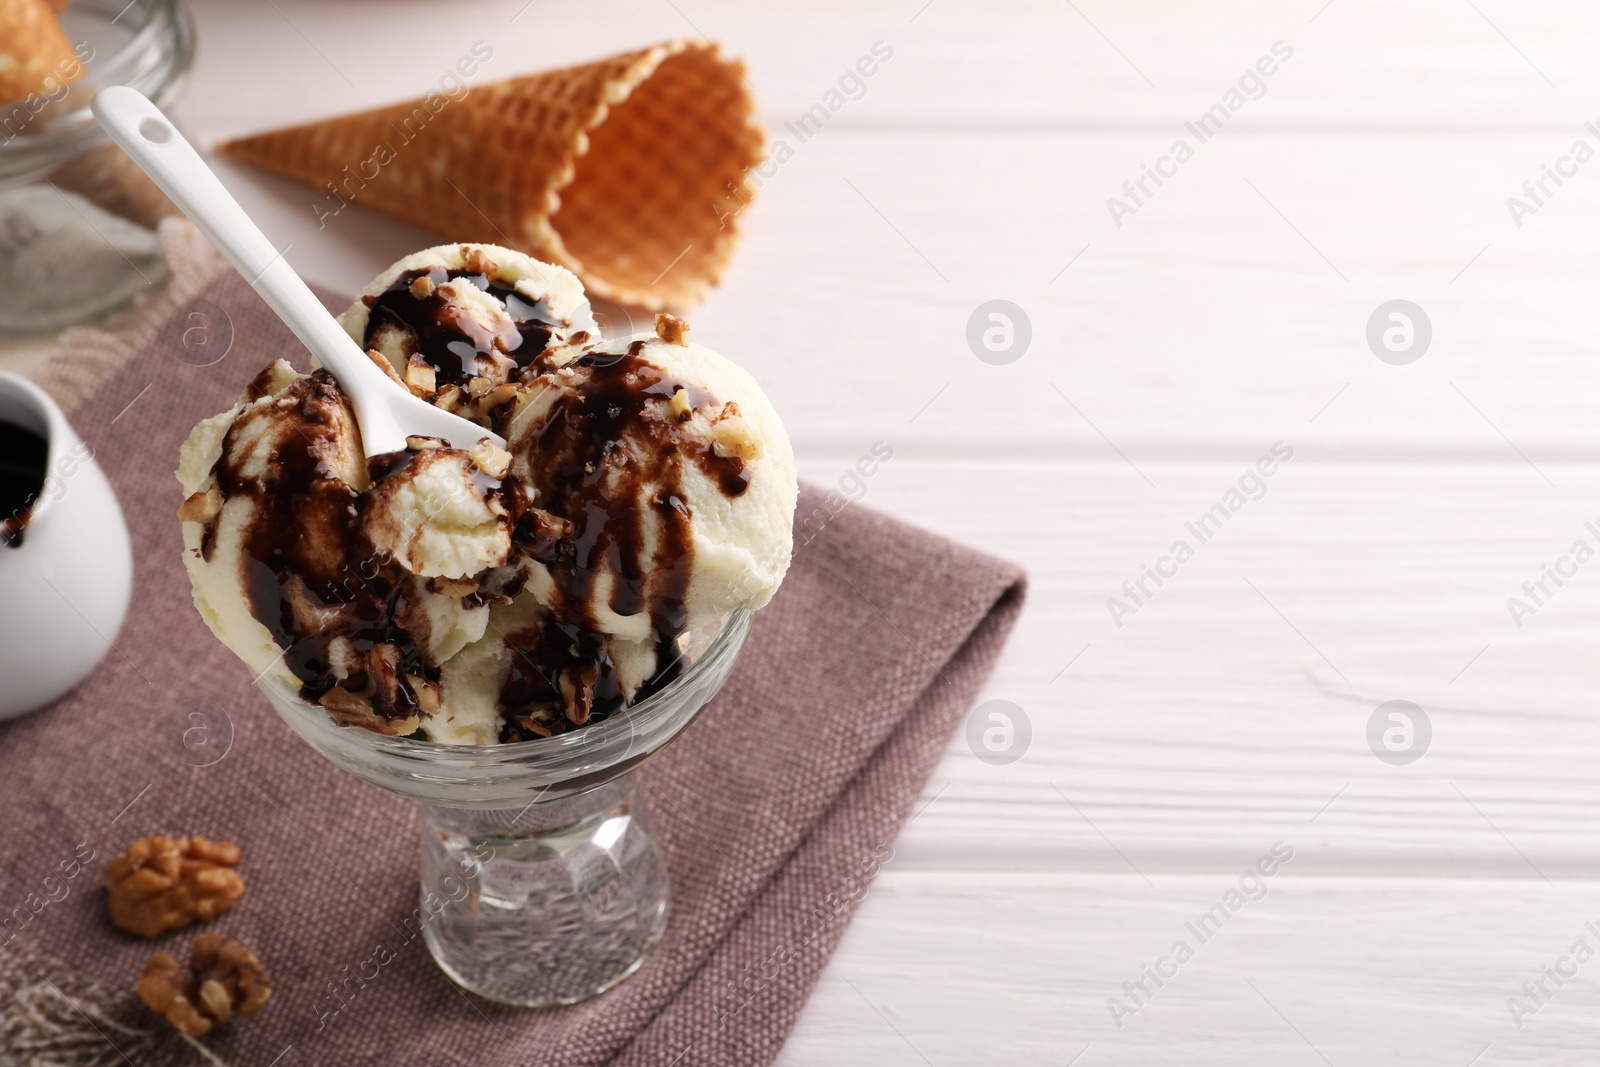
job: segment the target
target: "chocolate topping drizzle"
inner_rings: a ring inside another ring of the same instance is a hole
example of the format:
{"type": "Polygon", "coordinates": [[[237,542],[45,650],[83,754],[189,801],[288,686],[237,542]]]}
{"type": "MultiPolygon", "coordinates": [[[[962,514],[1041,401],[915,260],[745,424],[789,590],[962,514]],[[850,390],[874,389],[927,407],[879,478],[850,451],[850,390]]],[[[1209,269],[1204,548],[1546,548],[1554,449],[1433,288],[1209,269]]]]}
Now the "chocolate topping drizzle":
{"type": "Polygon", "coordinates": [[[642,356],[646,342],[638,341],[619,353],[587,353],[567,364],[547,386],[558,394],[530,441],[515,443],[530,455],[528,485],[516,487],[514,539],[527,556],[547,566],[557,590],[550,617],[531,629],[506,637],[516,654],[498,700],[503,712],[502,741],[523,740],[602,719],[629,705],[596,615],[600,576],[613,576],[605,606],[622,617],[647,612],[655,639],[656,673],[633,699],[658,691],[682,673],[682,657],[676,642],[687,620],[685,599],[693,566],[692,518],[682,483],[685,462],[695,462],[731,497],[745,492],[750,474],[739,458],[717,456],[710,447],[681,429],[683,420],[669,405],[675,393],[686,389],[695,408],[715,406],[716,401],[694,385],[676,380],[642,356]],[[565,718],[544,713],[552,707],[566,709],[565,718]]]}
{"type": "Polygon", "coordinates": [[[692,518],[683,487],[684,463],[694,461],[731,496],[738,496],[748,487],[749,472],[738,457],[722,457],[680,430],[681,421],[669,404],[677,390],[690,390],[690,403],[703,407],[711,401],[703,392],[672,377],[642,356],[646,342],[636,340],[620,353],[589,352],[565,367],[581,384],[562,389],[526,449],[538,460],[529,464],[531,489],[538,508],[570,523],[571,533],[554,541],[530,535],[524,520],[514,532],[531,556],[549,567],[560,597],[552,609],[559,619],[598,630],[595,606],[599,578],[608,572],[614,579],[606,597],[607,607],[622,617],[647,611],[655,634],[670,640],[682,634],[687,616],[684,604],[693,565],[692,518]]]}
{"type": "Polygon", "coordinates": [[[469,378],[482,375],[498,364],[520,370],[542,354],[559,325],[545,297],[531,303],[513,289],[492,281],[486,273],[437,267],[402,272],[382,295],[364,298],[370,310],[362,345],[370,350],[378,333],[386,326],[399,326],[410,333],[403,345],[408,354],[415,353],[435,369],[437,386],[464,385],[469,378]],[[469,311],[451,302],[437,288],[459,278],[501,300],[512,322],[514,330],[496,333],[483,326],[469,311]],[[426,277],[434,288],[421,298],[411,290],[415,280],[426,277]]]}
{"type": "Polygon", "coordinates": [[[545,737],[604,720],[661,689],[682,675],[683,657],[674,641],[660,636],[655,646],[656,664],[654,672],[630,700],[624,690],[606,635],[548,618],[539,625],[506,636],[506,644],[515,653],[498,701],[503,714],[499,741],[505,743],[545,737]]]}
{"type": "MultiPolygon", "coordinates": [[[[247,419],[240,419],[228,430],[214,473],[225,497],[247,496],[256,506],[242,539],[244,581],[253,614],[272,634],[290,671],[304,684],[304,697],[314,702],[339,683],[333,672],[329,645],[343,637],[368,664],[368,677],[347,678],[343,685],[355,692],[371,687],[372,712],[381,719],[404,719],[420,713],[409,675],[437,680],[438,668],[428,663],[422,648],[428,634],[425,614],[408,604],[416,594],[411,575],[369,543],[360,521],[361,494],[340,475],[338,464],[345,413],[337,383],[327,371],[321,369],[289,386],[282,399],[294,405],[295,433],[285,435],[273,450],[265,478],[246,477],[230,462],[247,419]]],[[[376,457],[374,473],[388,473],[409,461],[407,453],[376,457]]],[[[203,544],[215,547],[214,519],[203,544]]]]}

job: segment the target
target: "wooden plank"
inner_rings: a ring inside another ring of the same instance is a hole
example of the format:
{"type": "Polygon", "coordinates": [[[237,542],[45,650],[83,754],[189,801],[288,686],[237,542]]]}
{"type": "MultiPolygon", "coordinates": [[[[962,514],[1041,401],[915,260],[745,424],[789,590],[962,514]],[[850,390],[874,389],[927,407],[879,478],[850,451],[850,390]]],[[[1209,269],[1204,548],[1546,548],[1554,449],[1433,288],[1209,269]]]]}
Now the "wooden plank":
{"type": "MultiPolygon", "coordinates": [[[[1112,456],[1108,440],[1133,458],[1247,451],[1258,441],[1291,435],[1326,448],[1373,456],[1438,449],[1495,463],[1593,457],[1600,449],[1600,380],[1590,373],[1586,234],[1600,224],[1600,180],[1576,179],[1519,231],[1503,203],[1561,144],[1552,135],[1445,137],[1295,135],[1217,140],[1118,230],[1103,204],[1162,144],[1153,134],[823,133],[780,169],[746,217],[750,234],[725,287],[693,315],[698,337],[749,365],[774,396],[803,452],[865,433],[896,438],[926,456],[1112,456]],[[1393,367],[1368,349],[1367,322],[1379,305],[1398,297],[1423,307],[1434,338],[1419,363],[1393,367]],[[968,320],[981,303],[1000,297],[1021,306],[1033,325],[1030,349],[1007,367],[981,362],[967,342],[968,320]]],[[[296,267],[322,283],[353,291],[395,258],[439,238],[350,207],[319,231],[310,190],[229,165],[224,176],[296,267]]]]}
{"type": "Polygon", "coordinates": [[[1552,148],[1549,138],[1429,138],[1298,136],[1218,141],[1118,230],[1109,220],[1104,201],[1162,147],[1147,135],[881,135],[816,140],[772,185],[750,216],[755,233],[737,272],[701,315],[746,351],[774,351],[769,379],[795,411],[798,434],[827,433],[827,418],[807,403],[818,394],[842,425],[916,423],[899,431],[912,443],[958,457],[1031,446],[1055,455],[1107,450],[1106,437],[1127,453],[1157,456],[1293,433],[1339,448],[1375,451],[1440,445],[1492,459],[1516,456],[1506,437],[1535,458],[1594,443],[1594,379],[1588,372],[1581,237],[1600,208],[1600,185],[1572,184],[1519,231],[1503,203],[1552,148]],[[978,361],[964,338],[969,316],[981,302],[998,296],[1021,305],[1033,322],[1033,346],[1017,363],[995,368],[978,361]],[[1435,337],[1419,363],[1396,367],[1381,361],[1366,344],[1367,321],[1379,305],[1398,297],[1422,305],[1435,337]],[[829,368],[852,383],[846,391],[805,388],[829,368]],[[918,415],[943,384],[960,388],[918,415]],[[817,351],[818,316],[830,340],[817,351]],[[796,296],[794,277],[816,278],[796,296]]]}
{"type": "Polygon", "coordinates": [[[497,50],[485,78],[560,66],[671,37],[706,35],[748,58],[765,113],[787,119],[811,107],[877,39],[896,53],[862,98],[837,111],[838,124],[1043,129],[1173,129],[1220,101],[1278,40],[1294,52],[1236,112],[1239,127],[1435,130],[1564,129],[1594,116],[1583,104],[1597,89],[1600,15],[1576,5],[1529,9],[1504,0],[1397,7],[1374,0],[1311,0],[1291,6],[1264,0],[1229,0],[1199,8],[1174,0],[1130,6],[1095,0],[1069,5],[1000,0],[977,10],[950,0],[878,0],[872,3],[779,3],[754,8],[728,0],[674,0],[673,4],[511,0],[457,4],[448,22],[423,6],[396,6],[377,19],[363,6],[280,0],[275,9],[202,1],[194,5],[205,45],[197,60],[198,83],[272,87],[272,93],[234,92],[225,99],[192,98],[196,116],[238,132],[420,95],[477,39],[497,50]],[[285,62],[294,64],[294,79],[283,78],[285,62]]]}
{"type": "Polygon", "coordinates": [[[1244,869],[1207,876],[1157,876],[1153,886],[1133,877],[1103,875],[931,874],[885,870],[869,894],[777,1063],[786,1067],[847,1062],[905,1065],[976,1063],[1139,1065],[1427,1063],[1462,1065],[1589,1063],[1592,1019],[1600,1001],[1592,959],[1550,997],[1517,1028],[1506,1003],[1552,966],[1581,938],[1600,951],[1600,939],[1584,925],[1596,919],[1596,884],[1485,880],[1325,878],[1300,873],[1298,857],[1265,882],[1266,896],[1242,906],[1203,944],[1185,926],[1222,900],[1244,869]],[[1113,995],[1131,1004],[1122,987],[1170,952],[1182,938],[1194,955],[1117,1027],[1106,1004],[1113,995]]]}
{"type": "MultiPolygon", "coordinates": [[[[1216,79],[1267,46],[1287,15],[1257,2],[1140,16],[1101,3],[1059,8],[1002,3],[977,22],[938,0],[912,22],[910,4],[755,13],[730,4],[628,5],[628,19],[597,19],[586,5],[480,4],[450,32],[419,33],[420,9],[374,20],[364,8],[296,1],[268,8],[199,4],[207,42],[185,110],[198,136],[209,139],[405,96],[487,33],[498,50],[479,78],[548,66],[700,28],[752,54],[770,128],[796,148],[744,220],[752,233],[726,287],[695,317],[700,336],[750,364],[774,392],[802,446],[832,446],[860,432],[895,435],[923,455],[1013,454],[1021,447],[1061,458],[1106,453],[1108,439],[1129,455],[1154,457],[1199,448],[1225,452],[1294,430],[1333,449],[1371,454],[1440,448],[1498,463],[1596,452],[1596,380],[1588,373],[1587,234],[1600,219],[1600,186],[1582,169],[1518,227],[1505,204],[1582,137],[1598,150],[1568,78],[1600,39],[1595,13],[1537,16],[1489,5],[1395,11],[1356,0],[1338,0],[1305,28],[1312,36],[1264,95],[1204,144],[1183,126],[1219,96],[1216,79]],[[884,26],[907,31],[894,60],[815,137],[803,143],[785,127],[884,26]],[[1412,367],[1386,366],[1367,349],[1366,322],[1380,304],[1399,297],[1421,304],[1433,323],[1432,349],[1412,367]],[[997,296],[1018,303],[1032,320],[1033,347],[1010,367],[979,363],[964,336],[976,306],[997,296]],[[1164,186],[1125,193],[1181,136],[1197,153],[1164,186]],[[1099,32],[1163,76],[1147,87],[1099,32]],[[273,84],[273,93],[205,92],[205,85],[273,84]],[[1564,95],[1552,94],[1527,61],[1561,74],[1564,95]],[[284,84],[278,57],[299,55],[301,76],[284,84]],[[1106,204],[1112,196],[1137,207],[1116,225],[1106,204]],[[980,78],[949,77],[954,68],[999,72],[980,78]]],[[[433,236],[351,208],[320,230],[308,190],[230,166],[224,174],[301,271],[348,291],[433,236]]]]}
{"type": "MultiPolygon", "coordinates": [[[[868,481],[864,502],[1026,565],[1033,581],[1027,610],[983,699],[1013,700],[1032,721],[1031,748],[1008,767],[984,764],[958,736],[923,799],[929,806],[901,841],[901,863],[920,870],[1212,870],[1230,868],[1260,842],[1295,832],[1307,870],[1348,873],[1600,878],[1600,796],[1592,702],[1600,671],[1589,651],[1600,638],[1600,563],[1582,567],[1517,626],[1506,604],[1581,539],[1599,550],[1596,475],[1574,466],[1555,471],[1556,491],[1525,466],[1329,463],[1307,447],[1267,479],[1265,495],[1248,501],[1202,544],[1186,526],[1238,485],[1248,463],[1147,464],[1141,476],[1123,463],[931,463],[896,456],[868,481]],[[1432,748],[1410,766],[1389,766],[1368,748],[1366,724],[1380,704],[1397,698],[1417,702],[1432,722],[1432,748]],[[1106,604],[1159,559],[1181,538],[1196,554],[1117,627],[1106,604]]],[[[805,462],[805,476],[837,485],[850,461],[805,462]]]]}

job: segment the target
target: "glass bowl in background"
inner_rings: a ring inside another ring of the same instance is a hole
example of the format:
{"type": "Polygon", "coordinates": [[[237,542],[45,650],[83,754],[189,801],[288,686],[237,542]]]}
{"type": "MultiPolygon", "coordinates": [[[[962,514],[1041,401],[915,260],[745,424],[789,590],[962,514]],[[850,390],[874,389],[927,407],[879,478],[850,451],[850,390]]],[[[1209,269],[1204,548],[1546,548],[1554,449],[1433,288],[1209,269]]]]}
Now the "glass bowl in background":
{"type": "Polygon", "coordinates": [[[421,902],[416,919],[436,963],[458,984],[489,999],[518,1006],[539,1007],[574,1003],[604,992],[636,971],[665,932],[670,891],[665,863],[637,782],[637,767],[687,727],[724,684],[749,631],[751,613],[742,610],[687,637],[684,671],[663,689],[603,721],[554,737],[500,745],[453,747],[336,725],[321,708],[306,704],[287,684],[265,677],[258,683],[277,713],[314,749],[353,775],[421,805],[421,902]]]}
{"type": "Polygon", "coordinates": [[[168,109],[177,97],[192,63],[195,32],[182,0],[77,0],[59,17],[85,71],[76,81],[0,105],[0,285],[23,296],[0,310],[0,334],[41,334],[96,318],[164,284],[167,274],[153,231],[160,219],[177,210],[107,137],[90,114],[88,103],[98,89],[111,85],[130,85],[168,109]]]}

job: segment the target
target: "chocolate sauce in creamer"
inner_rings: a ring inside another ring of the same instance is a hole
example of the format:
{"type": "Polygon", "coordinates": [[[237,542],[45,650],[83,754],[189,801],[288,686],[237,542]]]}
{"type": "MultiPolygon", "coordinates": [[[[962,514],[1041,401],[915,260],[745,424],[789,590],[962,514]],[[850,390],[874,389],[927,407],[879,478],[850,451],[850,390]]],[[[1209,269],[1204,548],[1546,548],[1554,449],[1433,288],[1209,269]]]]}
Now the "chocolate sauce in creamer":
{"type": "Polygon", "coordinates": [[[46,440],[38,434],[18,424],[0,421],[0,544],[14,548],[22,546],[26,527],[45,484],[48,447],[46,440]]]}

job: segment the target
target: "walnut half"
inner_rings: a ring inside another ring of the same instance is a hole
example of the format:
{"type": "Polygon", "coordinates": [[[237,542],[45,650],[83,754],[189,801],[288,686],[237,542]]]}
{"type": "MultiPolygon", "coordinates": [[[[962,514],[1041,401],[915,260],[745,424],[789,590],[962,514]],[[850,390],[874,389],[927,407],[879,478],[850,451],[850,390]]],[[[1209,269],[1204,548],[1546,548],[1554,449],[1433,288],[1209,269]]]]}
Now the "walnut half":
{"type": "Polygon", "coordinates": [[[167,1019],[172,1026],[190,1037],[201,1037],[236,1014],[250,1018],[264,1008],[271,996],[271,982],[255,953],[219,933],[205,933],[197,938],[191,950],[189,973],[185,973],[178,961],[168,953],[156,954],[146,961],[135,988],[143,1004],[167,1019]]]}
{"type": "Polygon", "coordinates": [[[654,321],[654,329],[658,337],[664,342],[681,346],[689,346],[690,328],[688,323],[677,316],[664,312],[657,312],[654,321]]]}
{"type": "Polygon", "coordinates": [[[134,841],[107,865],[108,911],[112,924],[127,932],[148,938],[226,913],[244,894],[245,886],[236,868],[242,856],[237,845],[230,842],[212,842],[202,837],[170,837],[158,835],[134,841]]]}

